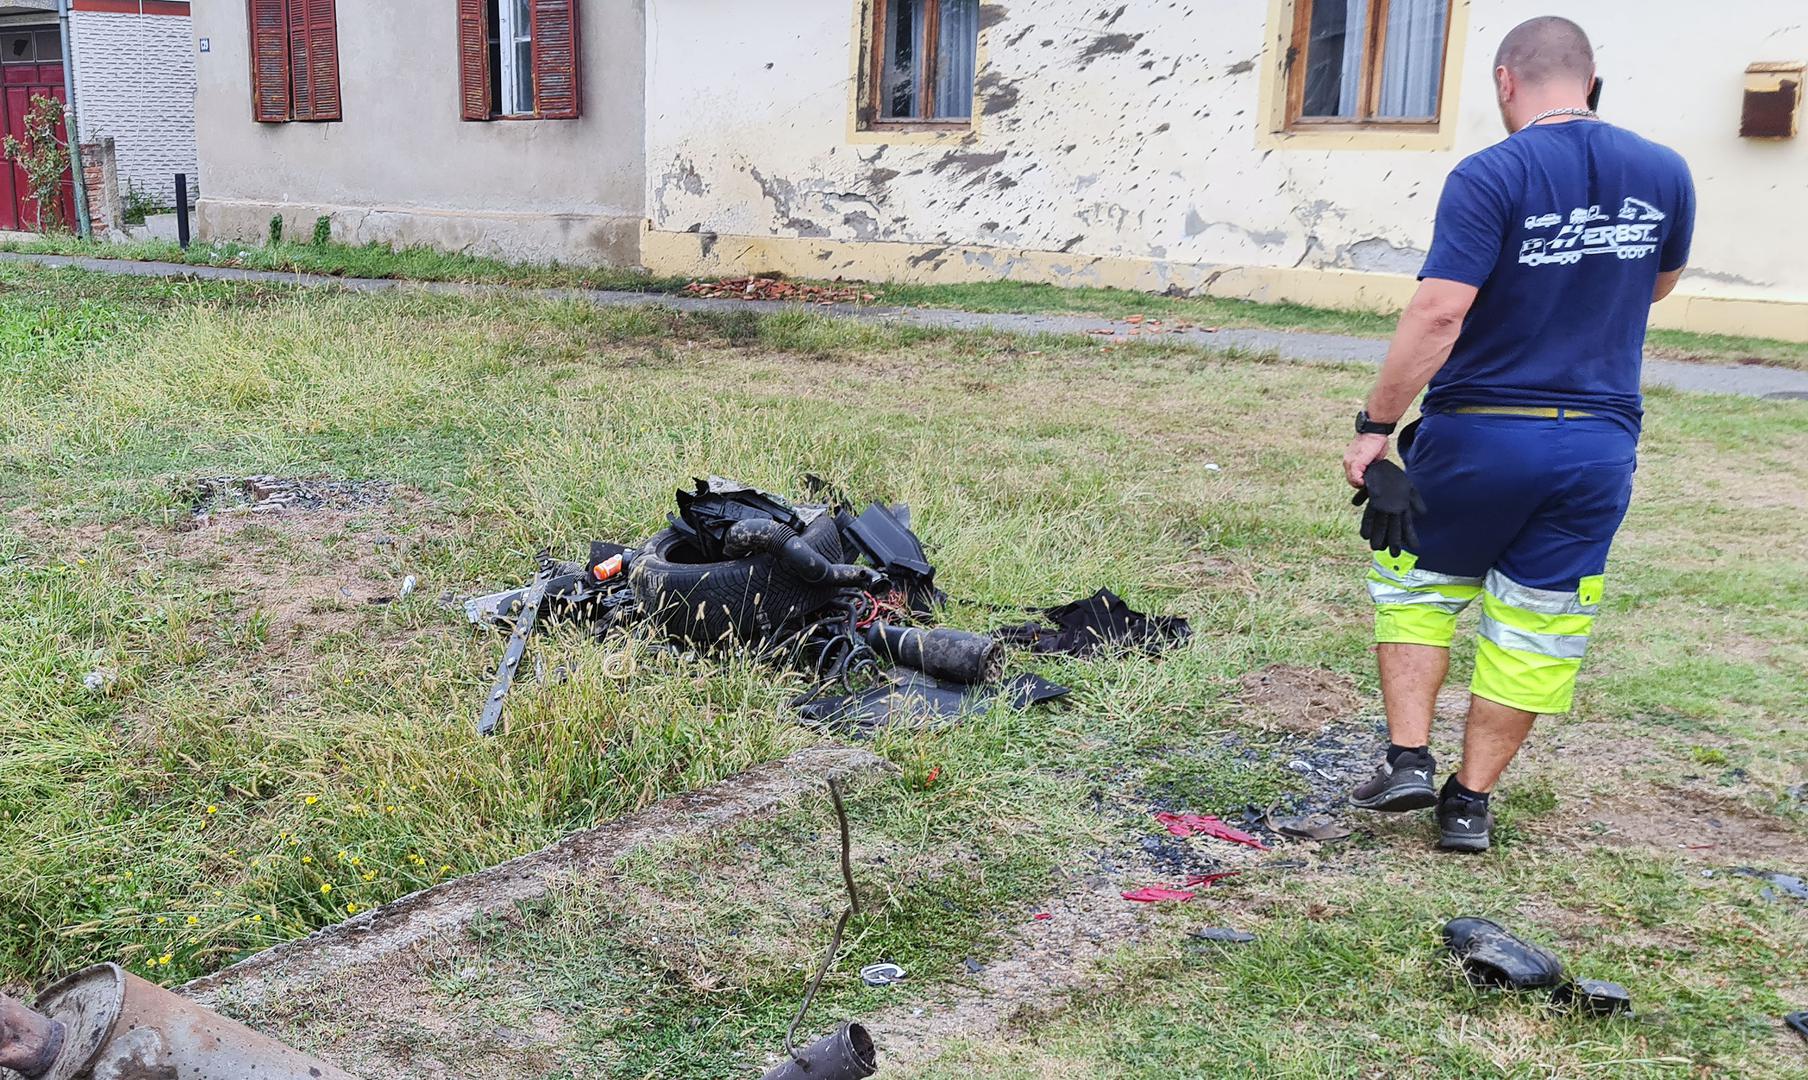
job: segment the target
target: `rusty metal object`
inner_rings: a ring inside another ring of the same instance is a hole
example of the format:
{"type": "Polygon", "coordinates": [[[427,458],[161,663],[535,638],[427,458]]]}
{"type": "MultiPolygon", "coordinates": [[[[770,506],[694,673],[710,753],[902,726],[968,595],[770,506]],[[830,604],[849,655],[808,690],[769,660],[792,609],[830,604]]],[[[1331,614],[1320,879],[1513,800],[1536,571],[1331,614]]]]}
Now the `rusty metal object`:
{"type": "Polygon", "coordinates": [[[60,1053],[45,1071],[25,1074],[35,1080],[304,1080],[358,1080],[349,1073],[308,1056],[108,963],[82,970],[51,986],[40,997],[38,1007],[45,1017],[64,1026],[65,1039],[60,1053]]]}
{"type": "Polygon", "coordinates": [[[65,1038],[63,1025],[29,1009],[5,995],[0,995],[0,1069],[10,1069],[29,1079],[43,1076],[57,1059],[65,1038]]]}

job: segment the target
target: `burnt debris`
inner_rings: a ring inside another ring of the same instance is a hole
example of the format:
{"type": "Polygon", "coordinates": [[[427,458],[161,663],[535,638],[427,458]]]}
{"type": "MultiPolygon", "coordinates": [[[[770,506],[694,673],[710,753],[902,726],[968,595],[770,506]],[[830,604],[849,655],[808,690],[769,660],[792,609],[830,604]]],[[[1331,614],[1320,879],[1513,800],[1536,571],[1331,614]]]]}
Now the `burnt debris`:
{"type": "Polygon", "coordinates": [[[792,704],[806,723],[857,735],[893,723],[943,722],[1000,702],[1019,709],[1061,698],[1069,689],[1030,674],[1004,679],[1006,641],[1022,644],[1033,652],[1089,655],[1104,647],[1124,647],[1155,653],[1187,638],[1186,621],[1137,613],[1109,592],[1044,612],[1056,625],[981,634],[934,625],[947,599],[906,505],[850,499],[831,483],[808,476],[809,501],[796,501],[718,476],[699,480],[675,493],[676,510],[659,533],[632,547],[595,541],[585,562],[562,562],[543,551],[528,585],[466,600],[464,611],[471,623],[511,635],[478,725],[486,735],[498,729],[505,700],[534,630],[559,624],[579,626],[598,637],[627,628],[665,647],[705,652],[734,649],[805,672],[815,687],[792,704]]]}

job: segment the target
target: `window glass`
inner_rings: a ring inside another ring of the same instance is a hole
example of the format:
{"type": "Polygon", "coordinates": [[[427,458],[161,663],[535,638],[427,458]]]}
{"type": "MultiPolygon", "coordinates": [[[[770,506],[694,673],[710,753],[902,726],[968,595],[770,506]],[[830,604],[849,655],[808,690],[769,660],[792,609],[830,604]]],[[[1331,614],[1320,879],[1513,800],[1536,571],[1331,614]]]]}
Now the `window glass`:
{"type": "Polygon", "coordinates": [[[513,12],[513,40],[514,60],[513,113],[531,113],[535,109],[532,58],[531,29],[531,13],[528,0],[512,0],[513,12]]]}
{"type": "Polygon", "coordinates": [[[937,54],[934,114],[937,119],[964,119],[971,116],[973,99],[978,35],[979,0],[940,0],[940,38],[937,54]]]}
{"type": "Polygon", "coordinates": [[[39,63],[50,63],[61,62],[61,43],[60,30],[53,28],[39,31],[35,34],[35,50],[39,63]]]}
{"type": "Polygon", "coordinates": [[[1387,10],[1387,25],[1379,108],[1379,116],[1393,118],[1434,118],[1438,111],[1445,47],[1448,0],[1390,0],[1387,10]]]}
{"type": "Polygon", "coordinates": [[[0,37],[0,62],[13,63],[26,63],[33,62],[35,57],[34,36],[30,31],[22,33],[7,33],[0,37]]]}
{"type": "Polygon", "coordinates": [[[880,88],[881,116],[891,119],[912,119],[918,117],[918,78],[917,59],[920,55],[925,24],[924,13],[925,0],[890,0],[885,36],[886,48],[880,88]]]}
{"type": "Polygon", "coordinates": [[[879,32],[885,47],[880,61],[875,114],[881,120],[965,120],[972,115],[977,56],[980,0],[880,0],[879,32]]]}
{"type": "Polygon", "coordinates": [[[1305,61],[1306,67],[1301,116],[1315,118],[1356,118],[1359,111],[1369,0],[1314,0],[1311,9],[1305,61]]]}

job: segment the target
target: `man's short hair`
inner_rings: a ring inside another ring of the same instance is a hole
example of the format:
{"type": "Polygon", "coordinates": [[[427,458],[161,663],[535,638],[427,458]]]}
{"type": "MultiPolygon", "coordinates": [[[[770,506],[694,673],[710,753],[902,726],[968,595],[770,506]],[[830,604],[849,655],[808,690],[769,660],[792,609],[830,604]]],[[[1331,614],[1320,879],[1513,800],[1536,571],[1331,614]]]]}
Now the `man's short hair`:
{"type": "Polygon", "coordinates": [[[1558,79],[1572,79],[1586,84],[1593,77],[1595,66],[1593,49],[1585,31],[1573,21],[1557,16],[1542,16],[1525,21],[1510,31],[1502,41],[1496,56],[1496,67],[1504,67],[1520,81],[1529,85],[1542,85],[1558,79]]]}

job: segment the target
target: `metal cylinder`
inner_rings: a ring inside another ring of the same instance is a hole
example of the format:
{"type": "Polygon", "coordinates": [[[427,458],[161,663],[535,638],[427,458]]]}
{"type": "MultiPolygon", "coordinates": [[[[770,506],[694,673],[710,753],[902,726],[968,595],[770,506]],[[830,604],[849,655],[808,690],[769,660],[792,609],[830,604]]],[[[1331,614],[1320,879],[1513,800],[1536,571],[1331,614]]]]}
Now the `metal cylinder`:
{"type": "Polygon", "coordinates": [[[64,1027],[50,1018],[37,1013],[8,997],[0,994],[0,1069],[10,1069],[31,1080],[43,1075],[56,1060],[64,1040],[64,1027]]]}
{"type": "Polygon", "coordinates": [[[857,1080],[874,1075],[876,1071],[876,1049],[870,1034],[859,1024],[850,1022],[803,1050],[794,1058],[789,1057],[764,1075],[763,1080],[857,1080]]]}
{"type": "Polygon", "coordinates": [[[66,1038],[54,1063],[39,1076],[45,1080],[358,1080],[349,1073],[304,1054],[108,963],[82,970],[48,988],[38,1001],[39,1012],[64,1026],[66,1038]]]}

